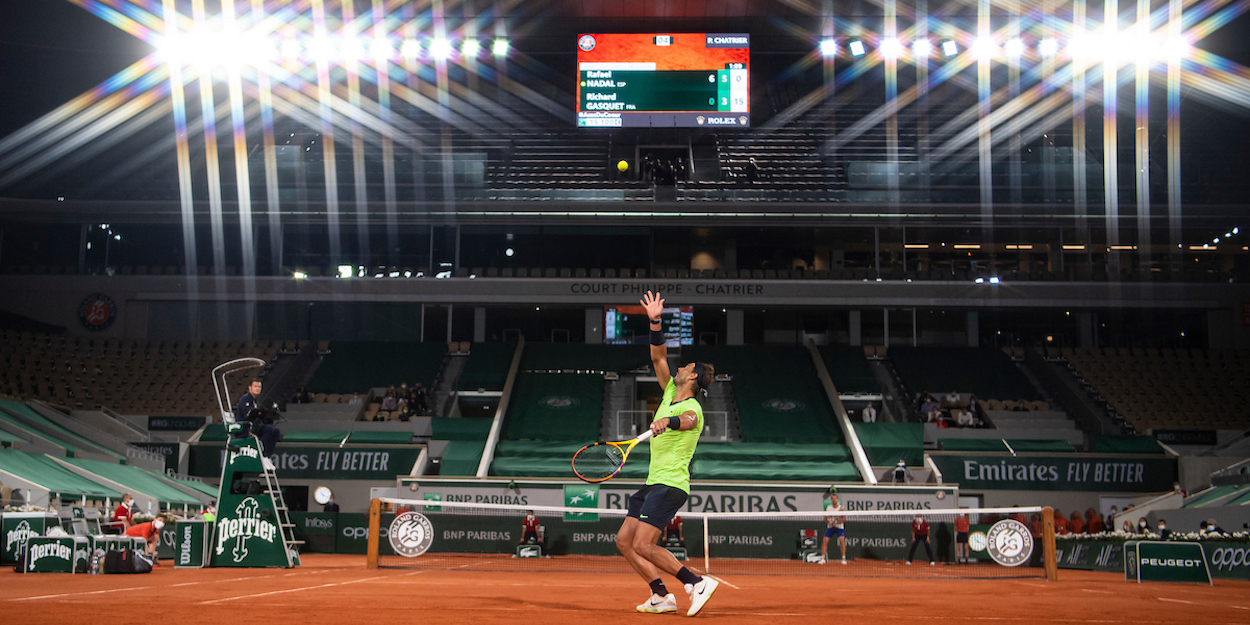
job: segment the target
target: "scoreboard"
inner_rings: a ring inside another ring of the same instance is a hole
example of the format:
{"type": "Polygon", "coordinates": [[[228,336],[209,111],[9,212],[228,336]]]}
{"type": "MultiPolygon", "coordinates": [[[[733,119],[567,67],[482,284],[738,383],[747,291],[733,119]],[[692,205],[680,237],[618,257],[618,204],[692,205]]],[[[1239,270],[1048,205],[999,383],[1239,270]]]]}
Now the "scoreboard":
{"type": "Polygon", "coordinates": [[[707,33],[635,34],[581,34],[578,38],[577,126],[585,128],[648,127],[745,127],[750,126],[749,95],[749,34],[711,34],[707,33]]]}

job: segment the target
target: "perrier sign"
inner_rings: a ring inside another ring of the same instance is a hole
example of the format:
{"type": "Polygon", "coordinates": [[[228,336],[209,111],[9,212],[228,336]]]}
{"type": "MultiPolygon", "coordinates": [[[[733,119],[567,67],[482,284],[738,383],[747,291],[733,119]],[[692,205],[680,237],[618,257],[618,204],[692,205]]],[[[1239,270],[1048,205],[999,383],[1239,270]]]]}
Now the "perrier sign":
{"type": "Polygon", "coordinates": [[[272,493],[261,492],[265,483],[258,441],[253,436],[246,439],[230,439],[231,446],[222,474],[222,489],[218,503],[218,514],[210,547],[212,566],[227,567],[290,567],[298,564],[298,555],[288,555],[279,526],[279,517],[272,493]]]}

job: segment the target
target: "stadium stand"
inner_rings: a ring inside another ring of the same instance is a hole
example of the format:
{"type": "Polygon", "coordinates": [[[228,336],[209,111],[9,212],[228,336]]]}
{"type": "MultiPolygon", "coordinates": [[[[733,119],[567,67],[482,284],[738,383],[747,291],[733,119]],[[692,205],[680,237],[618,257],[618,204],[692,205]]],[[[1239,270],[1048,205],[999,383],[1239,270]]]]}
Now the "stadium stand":
{"type": "Polygon", "coordinates": [[[243,357],[257,357],[271,363],[279,351],[295,350],[296,342],[264,341],[166,341],[127,339],[91,339],[24,332],[3,331],[0,335],[0,361],[6,364],[0,383],[0,393],[31,399],[37,399],[68,408],[93,410],[106,407],[124,414],[143,414],[169,416],[194,415],[213,415],[218,411],[210,377],[212,367],[228,360],[243,357]]]}
{"type": "Polygon", "coordinates": [[[458,389],[462,391],[500,391],[504,387],[511,361],[516,349],[516,343],[474,343],[457,383],[458,389]]]}
{"type": "Polygon", "coordinates": [[[527,343],[521,365],[523,371],[587,371],[600,372],[613,371],[622,372],[650,366],[650,358],[645,345],[606,345],[547,343],[527,343]]]}
{"type": "Polygon", "coordinates": [[[1250,415],[1244,408],[1250,401],[1250,351],[1155,348],[1140,349],[1114,348],[1092,349],[1064,348],[1060,352],[1074,374],[1097,397],[1102,398],[1111,412],[1118,415],[1138,432],[1167,428],[1245,429],[1250,426],[1250,415]]]}
{"type": "Polygon", "coordinates": [[[869,365],[863,349],[852,346],[826,346],[818,347],[831,379],[839,393],[846,394],[862,393],[867,394],[881,394],[881,388],[869,365]]]}
{"type": "Polygon", "coordinates": [[[991,399],[1035,402],[1044,399],[1006,354],[991,348],[931,347],[890,347],[888,357],[905,385],[911,397],[927,390],[936,397],[952,390],[975,395],[992,409],[994,404],[988,403],[991,399]]]}
{"type": "Polygon", "coordinates": [[[557,373],[537,373],[525,372],[517,376],[504,426],[504,438],[510,440],[584,441],[594,441],[599,437],[603,387],[603,376],[599,374],[557,373]]]}
{"type": "Polygon", "coordinates": [[[340,403],[328,401],[330,395],[363,392],[375,387],[419,382],[428,388],[432,387],[439,372],[448,346],[439,343],[366,341],[334,341],[329,344],[329,354],[325,356],[307,385],[310,392],[327,394],[327,403],[340,403]]]}

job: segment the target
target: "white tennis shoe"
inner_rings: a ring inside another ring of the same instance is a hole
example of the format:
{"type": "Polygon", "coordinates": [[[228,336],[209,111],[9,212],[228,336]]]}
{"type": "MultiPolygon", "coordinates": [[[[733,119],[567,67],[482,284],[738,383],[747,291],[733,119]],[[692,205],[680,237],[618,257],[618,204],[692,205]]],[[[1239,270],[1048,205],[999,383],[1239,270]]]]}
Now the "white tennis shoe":
{"type": "Polygon", "coordinates": [[[648,600],[636,607],[638,612],[647,613],[656,613],[677,612],[677,605],[675,595],[670,593],[662,598],[657,594],[652,594],[648,600]]]}
{"type": "Polygon", "coordinates": [[[687,616],[695,616],[702,608],[711,597],[719,584],[716,580],[705,576],[698,584],[688,584],[684,586],[691,601],[691,606],[687,612],[687,616]]]}

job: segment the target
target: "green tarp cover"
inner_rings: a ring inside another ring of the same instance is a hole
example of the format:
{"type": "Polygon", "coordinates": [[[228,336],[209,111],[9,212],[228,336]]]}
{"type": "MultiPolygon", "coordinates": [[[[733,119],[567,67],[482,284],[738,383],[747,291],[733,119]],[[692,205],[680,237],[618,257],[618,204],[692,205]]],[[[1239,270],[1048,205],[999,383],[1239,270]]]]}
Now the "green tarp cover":
{"type": "Polygon", "coordinates": [[[525,371],[556,371],[569,370],[592,371],[626,371],[651,365],[647,345],[568,344],[564,343],[527,343],[522,358],[521,368],[525,371]]]}
{"type": "Polygon", "coordinates": [[[165,482],[163,478],[148,473],[137,467],[114,464],[91,460],[73,458],[65,461],[110,481],[117,483],[132,491],[144,494],[164,503],[199,505],[200,501],[165,482]]]}
{"type": "Polygon", "coordinates": [[[363,393],[374,387],[421,383],[428,389],[432,386],[447,349],[447,343],[398,342],[388,341],[332,341],[330,345],[330,354],[324,358],[306,387],[314,393],[363,393]]]}
{"type": "Polygon", "coordinates": [[[455,440],[468,441],[472,440],[483,441],[488,437],[493,420],[488,418],[469,418],[437,417],[432,419],[432,440],[455,440]]]}
{"type": "Polygon", "coordinates": [[[22,422],[7,413],[0,412],[0,421],[10,427],[26,434],[29,440],[38,440],[42,439],[65,448],[67,451],[67,455],[71,455],[86,451],[86,450],[64,441],[55,438],[45,434],[22,422]]]}
{"type": "Polygon", "coordinates": [[[861,347],[821,346],[819,350],[829,375],[839,394],[860,393],[880,394],[880,388],[861,347]]]}
{"type": "Polygon", "coordinates": [[[448,444],[441,459],[440,476],[475,476],[484,451],[484,442],[480,441],[452,440],[448,444]]]}
{"type": "Polygon", "coordinates": [[[0,400],[0,408],[10,412],[33,423],[39,424],[57,433],[52,435],[45,434],[45,438],[50,438],[55,441],[71,442],[87,451],[109,455],[124,461],[125,456],[109,449],[98,446],[90,440],[56,423],[22,403],[11,400],[0,400]]]}
{"type": "Polygon", "coordinates": [[[12,444],[13,443],[23,443],[27,442],[26,440],[21,438],[6,431],[0,429],[0,443],[12,444]]]}
{"type": "Polygon", "coordinates": [[[0,449],[0,470],[10,473],[22,479],[45,487],[54,492],[63,494],[96,496],[120,498],[122,493],[78,475],[44,455],[29,454],[21,451],[9,449],[0,449]]]}
{"type": "Polygon", "coordinates": [[[893,466],[902,458],[910,467],[923,465],[924,439],[923,423],[854,423],[852,424],[871,465],[876,466],[893,466]]]}
{"type": "Polygon", "coordinates": [[[1250,504],[1250,487],[1243,487],[1240,495],[1228,501],[1225,505],[1232,506],[1238,506],[1248,504],[1250,504]]]}
{"type": "Polygon", "coordinates": [[[1165,452],[1154,437],[1146,435],[1135,436],[1094,435],[1092,440],[1095,451],[1103,453],[1161,454],[1165,452]]]}
{"type": "Polygon", "coordinates": [[[282,443],[313,443],[340,444],[347,438],[349,433],[345,430],[341,431],[337,430],[320,431],[310,430],[295,430],[288,432],[283,432],[282,439],[282,443]]]}
{"type": "Polygon", "coordinates": [[[1242,485],[1226,485],[1215,487],[1202,494],[1198,495],[1190,500],[1185,502],[1183,506],[1185,508],[1202,507],[1207,506],[1231,496],[1244,486],[1242,485]]]}
{"type": "Polygon", "coordinates": [[[976,452],[1009,452],[1008,448],[1002,439],[942,439],[940,443],[942,450],[947,451],[976,452]]]}
{"type": "Polygon", "coordinates": [[[412,433],[400,431],[357,431],[351,433],[347,440],[348,444],[408,444],[412,442],[412,433]]]}
{"type": "Polygon", "coordinates": [[[1005,442],[1017,453],[1034,452],[1043,452],[1047,453],[1060,452],[1076,452],[1075,447],[1068,441],[1059,439],[1051,440],[1032,440],[1010,439],[1005,442]]]}
{"type": "Polygon", "coordinates": [[[145,469],[143,470],[150,475],[174,482],[201,493],[214,499],[218,498],[220,492],[219,488],[203,482],[178,478],[167,475],[159,475],[145,469]]]}
{"type": "Polygon", "coordinates": [[[462,391],[499,391],[503,389],[516,347],[516,343],[473,343],[466,363],[458,381],[458,388],[462,391]]]}
{"type": "Polygon", "coordinates": [[[201,442],[223,442],[227,440],[227,432],[224,424],[218,423],[214,423],[206,425],[198,440],[201,442]]]}
{"type": "Polygon", "coordinates": [[[589,442],[598,439],[602,414],[603,376],[598,374],[568,374],[522,373],[518,377],[510,402],[504,427],[504,438],[511,440],[557,440],[589,442]]]}

